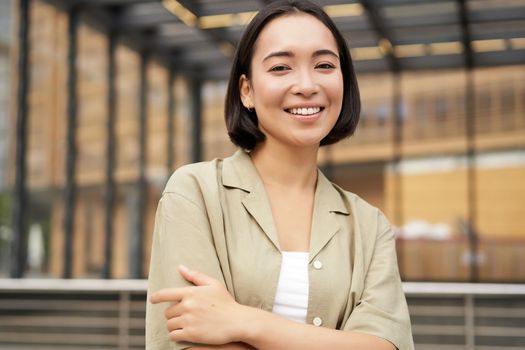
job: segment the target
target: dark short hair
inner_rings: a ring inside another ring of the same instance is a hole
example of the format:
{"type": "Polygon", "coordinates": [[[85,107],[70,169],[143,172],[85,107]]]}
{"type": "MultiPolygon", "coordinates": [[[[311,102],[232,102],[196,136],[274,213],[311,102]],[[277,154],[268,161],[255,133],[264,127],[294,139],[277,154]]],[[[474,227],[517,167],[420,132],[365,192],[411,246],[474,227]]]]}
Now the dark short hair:
{"type": "Polygon", "coordinates": [[[344,87],[342,108],[336,123],[328,135],[321,140],[321,146],[335,143],[344,138],[353,135],[358,123],[360,112],[360,96],[356,77],[350,53],[344,38],[328,15],[318,5],[306,0],[277,0],[262,8],[247,26],[238,46],[233,60],[225,102],[225,119],[229,137],[234,144],[246,150],[253,150],[257,144],[265,140],[265,136],[258,127],[256,111],[250,111],[243,106],[240,96],[240,88],[239,83],[241,75],[245,74],[249,79],[251,71],[251,63],[254,51],[254,46],[259,35],[263,28],[272,20],[283,15],[302,12],[311,15],[319,20],[330,30],[334,37],[338,47],[344,87]]]}

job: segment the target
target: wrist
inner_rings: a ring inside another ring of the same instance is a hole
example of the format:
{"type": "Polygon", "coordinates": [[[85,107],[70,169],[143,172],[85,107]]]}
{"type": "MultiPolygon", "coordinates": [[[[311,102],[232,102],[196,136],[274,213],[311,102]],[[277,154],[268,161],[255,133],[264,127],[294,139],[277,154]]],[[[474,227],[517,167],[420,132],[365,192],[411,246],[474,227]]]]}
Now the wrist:
{"type": "Polygon", "coordinates": [[[261,331],[263,318],[265,311],[257,308],[241,305],[242,314],[243,316],[239,319],[241,320],[239,328],[238,341],[248,344],[252,344],[258,337],[261,331]]]}

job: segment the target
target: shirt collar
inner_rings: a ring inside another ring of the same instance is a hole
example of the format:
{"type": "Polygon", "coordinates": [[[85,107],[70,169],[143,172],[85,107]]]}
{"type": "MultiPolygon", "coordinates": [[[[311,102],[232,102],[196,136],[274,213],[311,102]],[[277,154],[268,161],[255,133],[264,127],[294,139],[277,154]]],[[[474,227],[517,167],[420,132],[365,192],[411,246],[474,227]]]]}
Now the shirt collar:
{"type": "MultiPolygon", "coordinates": [[[[246,151],[239,149],[231,156],[224,159],[222,170],[222,182],[225,187],[238,188],[250,193],[254,188],[262,182],[249,154],[246,151]]],[[[335,212],[348,215],[350,212],[344,201],[343,190],[329,181],[319,169],[318,174],[315,196],[316,205],[325,210],[331,212],[335,212]]]]}

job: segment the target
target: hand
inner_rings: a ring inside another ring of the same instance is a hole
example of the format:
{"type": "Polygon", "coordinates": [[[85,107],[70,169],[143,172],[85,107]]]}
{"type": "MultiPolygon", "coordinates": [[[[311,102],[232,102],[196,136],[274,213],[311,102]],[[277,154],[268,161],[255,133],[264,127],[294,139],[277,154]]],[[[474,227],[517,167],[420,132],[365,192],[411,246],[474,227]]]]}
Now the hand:
{"type": "Polygon", "coordinates": [[[181,264],[178,269],[182,277],[196,286],[162,289],[151,296],[150,301],[154,304],[165,302],[172,303],[165,311],[165,316],[167,320],[167,327],[172,341],[185,341],[213,345],[219,345],[234,342],[239,340],[243,325],[245,307],[237,303],[220,282],[200,272],[191,270],[181,264]]]}

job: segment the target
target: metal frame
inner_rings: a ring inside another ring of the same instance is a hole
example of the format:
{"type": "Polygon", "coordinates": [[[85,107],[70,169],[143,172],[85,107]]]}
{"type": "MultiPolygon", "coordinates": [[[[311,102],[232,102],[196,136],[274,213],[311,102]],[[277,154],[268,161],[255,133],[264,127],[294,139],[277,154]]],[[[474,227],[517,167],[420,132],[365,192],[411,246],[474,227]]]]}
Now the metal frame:
{"type": "Polygon", "coordinates": [[[67,142],[66,165],[66,181],[64,191],[64,215],[63,220],[64,236],[64,247],[63,278],[72,278],[73,248],[73,231],[75,218],[76,196],[76,187],[75,178],[77,151],[76,139],[77,119],[77,69],[76,71],[77,55],[78,23],[78,9],[75,5],[69,8],[68,15],[69,22],[68,29],[68,59],[67,63],[68,67],[67,90],[67,142]]]}
{"type": "Polygon", "coordinates": [[[467,77],[465,91],[465,100],[466,111],[465,126],[467,145],[466,153],[468,162],[467,171],[467,195],[468,199],[467,203],[468,219],[469,224],[467,228],[468,232],[470,257],[470,282],[476,282],[479,280],[478,255],[478,237],[476,228],[474,224],[477,220],[477,213],[476,202],[477,198],[476,181],[477,183],[476,168],[475,133],[475,119],[476,115],[475,104],[474,78],[473,74],[474,62],[473,51],[471,45],[471,32],[468,20],[468,12],[466,0],[457,0],[459,11],[459,20],[461,24],[462,34],[462,42],[464,50],[464,59],[467,77]]]}
{"type": "MultiPolygon", "coordinates": [[[[30,291],[39,290],[52,292],[56,291],[79,292],[117,292],[121,291],[132,292],[146,292],[148,283],[146,279],[70,279],[36,279],[29,278],[25,279],[0,279],[0,291],[30,291]]],[[[407,296],[460,296],[464,295],[485,296],[502,296],[521,295],[525,296],[525,284],[474,283],[453,283],[431,282],[402,282],[403,290],[407,296]]]]}
{"type": "Polygon", "coordinates": [[[191,151],[191,162],[198,162],[202,160],[202,91],[202,80],[200,77],[194,76],[190,84],[191,94],[191,107],[192,121],[191,132],[192,138],[191,140],[192,144],[191,151]]]}
{"type": "Polygon", "coordinates": [[[175,131],[174,133],[175,121],[175,102],[174,93],[175,73],[173,67],[170,67],[168,80],[167,93],[168,94],[167,99],[168,100],[167,107],[167,121],[166,146],[167,150],[166,169],[167,177],[166,182],[169,178],[174,168],[175,162],[174,141],[175,131]]]}
{"type": "Polygon", "coordinates": [[[143,250],[145,219],[145,212],[148,195],[148,190],[146,178],[147,150],[147,122],[148,106],[147,97],[149,92],[148,75],[148,66],[150,57],[150,53],[146,51],[141,51],[140,76],[139,107],[139,174],[136,186],[138,192],[136,198],[136,209],[137,225],[131,229],[129,260],[130,264],[130,275],[134,278],[143,278],[143,266],[144,257],[143,250]]]}
{"type": "Polygon", "coordinates": [[[19,29],[18,36],[20,44],[19,48],[18,67],[17,114],[16,131],[16,158],[15,195],[13,199],[12,219],[13,223],[13,240],[10,273],[11,277],[15,278],[19,278],[23,277],[25,271],[26,253],[26,231],[27,209],[26,166],[27,134],[28,106],[27,100],[29,85],[29,74],[28,61],[29,51],[30,9],[30,0],[19,0],[19,29]]]}

